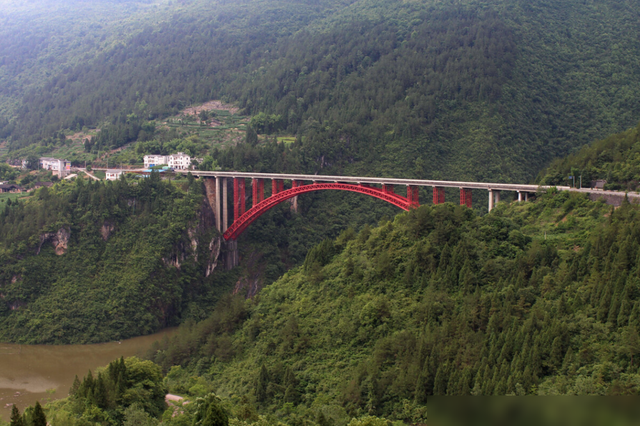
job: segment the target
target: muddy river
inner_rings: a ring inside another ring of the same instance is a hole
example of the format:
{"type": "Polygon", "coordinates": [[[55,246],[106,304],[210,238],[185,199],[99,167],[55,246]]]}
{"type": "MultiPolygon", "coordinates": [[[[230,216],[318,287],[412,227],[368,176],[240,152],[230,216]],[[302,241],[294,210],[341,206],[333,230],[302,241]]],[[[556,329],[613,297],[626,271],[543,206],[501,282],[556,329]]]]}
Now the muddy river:
{"type": "Polygon", "coordinates": [[[43,404],[50,400],[66,397],[76,375],[82,380],[89,370],[93,371],[98,367],[104,366],[116,358],[144,354],[153,342],[174,334],[178,330],[174,328],[151,335],[116,342],[87,345],[52,346],[42,345],[21,345],[0,343],[0,418],[8,422],[12,404],[16,404],[22,413],[25,406],[33,405],[38,399],[43,404]]]}

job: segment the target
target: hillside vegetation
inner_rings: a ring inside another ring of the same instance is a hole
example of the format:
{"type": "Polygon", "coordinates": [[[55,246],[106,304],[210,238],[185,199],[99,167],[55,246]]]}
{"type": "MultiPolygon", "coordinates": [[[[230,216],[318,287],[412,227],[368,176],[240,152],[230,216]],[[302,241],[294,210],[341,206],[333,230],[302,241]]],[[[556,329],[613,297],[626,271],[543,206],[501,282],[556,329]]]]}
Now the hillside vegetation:
{"type": "MultiPolygon", "coordinates": [[[[29,144],[58,145],[53,135],[60,130],[99,126],[105,134],[90,149],[114,148],[135,140],[153,139],[154,120],[174,114],[188,105],[218,99],[236,102],[245,114],[263,115],[258,132],[298,134],[311,161],[305,171],[341,173],[384,173],[398,176],[529,181],[550,160],[599,137],[631,127],[640,112],[637,55],[638,0],[627,2],[541,1],[448,1],[400,2],[365,0],[307,2],[287,0],[216,2],[193,1],[155,8],[136,6],[141,10],[135,31],[122,31],[123,42],[91,49],[82,42],[64,61],[67,67],[41,79],[41,87],[16,86],[17,93],[25,92],[0,127],[14,150],[29,144]],[[79,61],[83,47],[92,54],[79,61]]],[[[110,6],[119,12],[138,4],[130,1],[110,6]]],[[[99,33],[111,35],[114,28],[106,25],[99,33]]],[[[2,71],[11,77],[17,72],[5,65],[2,71]]]]}
{"type": "Polygon", "coordinates": [[[202,309],[216,300],[218,292],[204,272],[212,261],[208,245],[215,234],[207,223],[206,210],[202,209],[203,196],[199,182],[184,182],[178,186],[160,181],[156,176],[137,183],[125,181],[103,183],[80,180],[60,183],[51,188],[42,188],[28,200],[2,203],[0,210],[0,340],[27,343],[81,343],[111,341],[150,333],[179,322],[182,317],[203,318],[202,309]]]}
{"type": "Polygon", "coordinates": [[[169,391],[196,396],[213,391],[237,406],[249,406],[293,424],[318,418],[319,412],[336,424],[346,424],[351,417],[367,414],[411,422],[423,422],[428,395],[637,394],[639,380],[638,369],[640,310],[638,267],[638,207],[627,204],[616,210],[580,194],[548,193],[529,203],[502,204],[490,214],[479,218],[468,208],[451,205],[425,206],[359,232],[347,230],[335,241],[326,240],[309,252],[303,266],[292,270],[261,292],[255,300],[228,297],[221,301],[210,318],[201,323],[183,327],[179,335],[154,347],[149,356],[166,369],[169,391]]]}
{"type": "Polygon", "coordinates": [[[603,179],[607,181],[605,189],[637,191],[640,183],[640,124],[636,127],[595,142],[564,158],[555,160],[549,167],[541,172],[538,180],[543,184],[558,184],[567,185],[568,176],[575,176],[577,180],[582,175],[583,186],[589,186],[592,180],[603,179]]]}

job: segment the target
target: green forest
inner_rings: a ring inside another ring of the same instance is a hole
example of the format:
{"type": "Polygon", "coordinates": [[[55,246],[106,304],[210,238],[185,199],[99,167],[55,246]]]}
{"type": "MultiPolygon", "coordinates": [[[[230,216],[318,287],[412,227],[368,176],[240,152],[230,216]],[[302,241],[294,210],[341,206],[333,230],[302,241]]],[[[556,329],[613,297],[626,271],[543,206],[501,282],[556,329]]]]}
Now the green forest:
{"type": "MultiPolygon", "coordinates": [[[[37,36],[46,29],[34,26],[33,37],[24,37],[12,23],[3,30],[9,42],[0,47],[2,75],[13,83],[0,86],[0,95],[6,105],[0,137],[8,139],[9,155],[19,156],[22,147],[36,145],[52,148],[61,141],[53,135],[90,128],[101,128],[90,150],[103,150],[154,138],[154,121],[170,116],[188,106],[216,98],[236,103],[245,114],[270,118],[257,122],[259,132],[298,135],[309,158],[306,171],[356,174],[363,171],[401,176],[417,173],[422,177],[511,181],[530,181],[550,161],[592,141],[623,130],[637,122],[639,92],[637,54],[637,2],[531,1],[400,2],[375,0],[306,2],[289,0],[218,2],[193,1],[176,3],[123,1],[113,6],[120,13],[131,9],[128,19],[116,24],[106,2],[97,2],[88,13],[60,30],[63,34],[44,50],[37,36]],[[32,63],[52,58],[50,50],[77,34],[80,23],[91,19],[108,16],[91,37],[55,60],[44,77],[32,63]],[[112,41],[113,27],[118,27],[123,41],[112,41]]],[[[4,13],[6,21],[15,15],[24,20],[37,13],[27,6],[15,6],[4,13]]],[[[62,22],[70,18],[56,8],[62,22]]]]}
{"type": "Polygon", "coordinates": [[[556,185],[567,185],[569,176],[583,177],[583,187],[588,187],[591,181],[598,180],[606,180],[605,189],[624,191],[637,191],[640,180],[640,123],[636,127],[595,142],[566,157],[555,160],[544,170],[538,175],[538,180],[541,184],[556,185]]]}
{"type": "MultiPolygon", "coordinates": [[[[200,182],[185,180],[181,183],[162,182],[155,173],[149,178],[136,182],[124,180],[106,183],[78,180],[74,182],[61,182],[51,188],[41,188],[29,199],[0,204],[0,290],[3,299],[0,305],[0,339],[13,342],[61,344],[111,341],[151,333],[165,327],[177,324],[182,316],[200,315],[201,307],[213,303],[220,289],[206,280],[204,271],[210,260],[208,246],[214,235],[209,227],[211,219],[202,208],[203,196],[200,182]]],[[[221,279],[217,284],[223,288],[225,280],[221,279]]]]}
{"type": "Polygon", "coordinates": [[[616,209],[581,194],[552,191],[538,194],[534,202],[502,204],[482,217],[466,207],[449,204],[421,207],[357,232],[349,227],[334,240],[327,239],[309,250],[302,265],[293,268],[250,300],[241,294],[221,296],[210,316],[201,322],[187,321],[176,336],[157,343],[146,355],[149,361],[115,361],[109,367],[76,382],[68,398],[51,404],[44,410],[61,425],[126,424],[128,416],[145,419],[145,424],[190,425],[207,416],[209,408],[229,424],[346,425],[389,420],[407,423],[425,423],[427,397],[443,395],[636,395],[640,381],[638,358],[640,351],[639,207],[626,203],[616,209]],[[153,386],[198,402],[181,406],[179,415],[154,403],[153,386]],[[127,390],[129,363],[142,363],[139,367],[156,378],[143,385],[146,394],[127,390]]]}

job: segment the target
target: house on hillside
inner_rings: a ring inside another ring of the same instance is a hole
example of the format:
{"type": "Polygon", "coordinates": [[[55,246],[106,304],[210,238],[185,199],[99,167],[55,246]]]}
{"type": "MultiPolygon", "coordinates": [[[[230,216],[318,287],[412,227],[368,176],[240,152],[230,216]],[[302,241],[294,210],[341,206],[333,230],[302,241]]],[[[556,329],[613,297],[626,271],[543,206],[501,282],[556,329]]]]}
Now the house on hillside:
{"type": "Polygon", "coordinates": [[[49,157],[41,157],[39,161],[41,169],[53,171],[61,179],[68,175],[70,172],[71,163],[66,160],[62,160],[49,157]]]}
{"type": "Polygon", "coordinates": [[[34,190],[38,189],[42,187],[51,187],[53,186],[53,182],[35,182],[32,187],[32,190],[34,190]]]}
{"type": "Polygon", "coordinates": [[[120,178],[124,172],[123,170],[119,169],[110,169],[106,171],[106,180],[110,180],[114,181],[120,179],[120,178]]]}
{"type": "Polygon", "coordinates": [[[0,193],[20,193],[23,191],[21,186],[14,184],[3,184],[1,185],[0,186],[0,193]]]}
{"type": "Polygon", "coordinates": [[[169,168],[176,170],[185,170],[189,168],[191,164],[191,157],[183,152],[180,152],[166,156],[158,155],[144,155],[144,165],[145,169],[161,165],[168,165],[169,168]]]}
{"type": "Polygon", "coordinates": [[[147,169],[155,166],[168,164],[167,160],[167,156],[159,155],[145,155],[144,158],[144,168],[147,169]]]}
{"type": "Polygon", "coordinates": [[[178,154],[172,154],[167,157],[167,163],[169,167],[175,170],[185,170],[189,168],[191,164],[191,157],[188,155],[181,152],[176,153],[178,154]]]}

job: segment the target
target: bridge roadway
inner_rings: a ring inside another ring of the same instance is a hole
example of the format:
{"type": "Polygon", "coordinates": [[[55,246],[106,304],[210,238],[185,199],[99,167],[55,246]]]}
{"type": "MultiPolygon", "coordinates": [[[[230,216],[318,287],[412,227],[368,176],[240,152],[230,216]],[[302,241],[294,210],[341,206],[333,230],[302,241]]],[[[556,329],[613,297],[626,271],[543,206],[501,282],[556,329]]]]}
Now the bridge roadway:
{"type": "MultiPolygon", "coordinates": [[[[529,193],[534,193],[541,189],[547,189],[551,186],[545,186],[521,184],[488,183],[478,182],[450,181],[410,179],[392,178],[316,175],[292,174],[262,173],[234,172],[210,171],[191,171],[193,176],[208,177],[238,178],[257,179],[272,179],[323,182],[348,183],[363,184],[378,184],[435,187],[445,187],[488,190],[497,191],[509,191],[529,193]]],[[[567,186],[557,186],[557,190],[569,190],[573,188],[567,186]]],[[[180,171],[180,173],[186,174],[188,171],[180,171]]]]}

